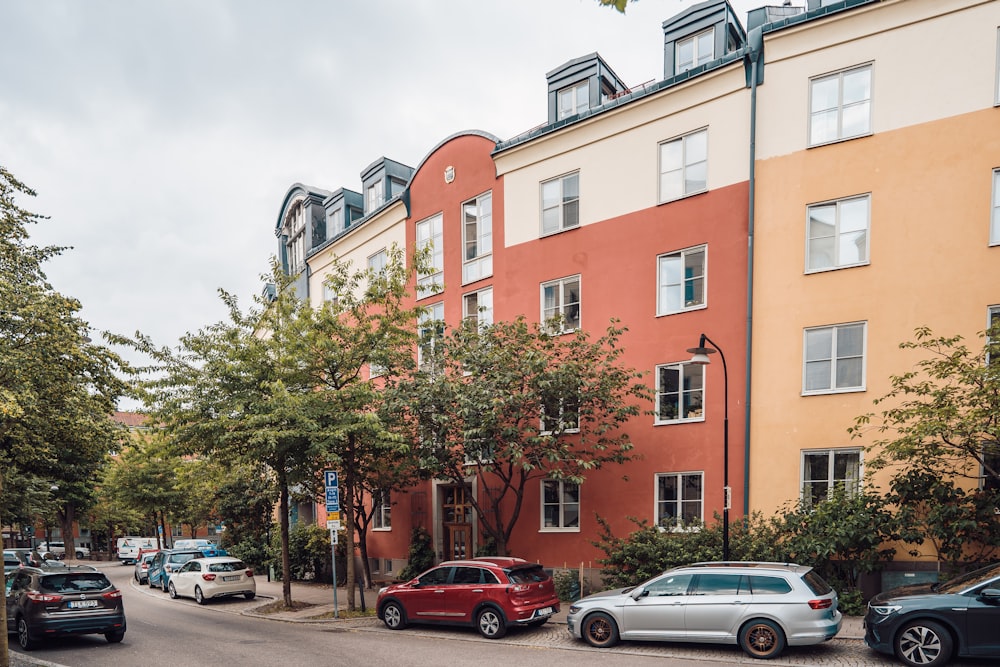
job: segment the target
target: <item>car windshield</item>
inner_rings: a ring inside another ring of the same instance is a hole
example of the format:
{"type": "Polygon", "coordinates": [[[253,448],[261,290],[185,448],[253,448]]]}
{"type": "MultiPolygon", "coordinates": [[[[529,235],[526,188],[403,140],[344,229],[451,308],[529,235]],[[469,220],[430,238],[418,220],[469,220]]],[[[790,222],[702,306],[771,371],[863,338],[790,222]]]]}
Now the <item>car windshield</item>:
{"type": "Polygon", "coordinates": [[[209,572],[230,572],[241,571],[247,569],[245,564],[241,561],[233,561],[227,562],[210,563],[208,568],[209,572]]]}
{"type": "Polygon", "coordinates": [[[549,577],[540,565],[521,567],[508,570],[508,576],[511,582],[522,584],[546,581],[549,577]]]}
{"type": "Polygon", "coordinates": [[[70,593],[102,590],[111,586],[110,582],[104,574],[97,572],[91,573],[70,573],[43,577],[40,586],[45,590],[60,593],[70,593]]]}
{"type": "Polygon", "coordinates": [[[944,593],[959,593],[967,589],[976,587],[1000,576],[1000,565],[992,565],[954,578],[938,585],[937,592],[944,593]]]}

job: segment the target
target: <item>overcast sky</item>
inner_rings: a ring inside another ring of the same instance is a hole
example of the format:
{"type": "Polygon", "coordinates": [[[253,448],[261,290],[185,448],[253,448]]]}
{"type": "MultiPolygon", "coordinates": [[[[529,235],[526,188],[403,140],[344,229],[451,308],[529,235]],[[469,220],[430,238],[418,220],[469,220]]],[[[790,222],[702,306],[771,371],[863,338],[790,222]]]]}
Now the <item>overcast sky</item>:
{"type": "MultiPolygon", "coordinates": [[[[623,15],[587,0],[0,0],[0,163],[39,194],[18,203],[49,218],[32,231],[33,243],[73,246],[45,268],[54,288],[83,302],[83,316],[95,330],[148,334],[157,345],[175,346],[180,336],[226,318],[216,290],[223,288],[249,304],[277,247],[273,232],[284,195],[293,184],[361,191],[360,171],[383,156],[414,167],[443,138],[463,130],[482,130],[506,139],[546,121],[546,73],[567,61],[597,51],[628,86],[663,78],[662,22],[696,3],[692,0],[638,0],[623,15]]],[[[730,3],[745,26],[747,10],[782,0],[735,0],[730,3]]]]}

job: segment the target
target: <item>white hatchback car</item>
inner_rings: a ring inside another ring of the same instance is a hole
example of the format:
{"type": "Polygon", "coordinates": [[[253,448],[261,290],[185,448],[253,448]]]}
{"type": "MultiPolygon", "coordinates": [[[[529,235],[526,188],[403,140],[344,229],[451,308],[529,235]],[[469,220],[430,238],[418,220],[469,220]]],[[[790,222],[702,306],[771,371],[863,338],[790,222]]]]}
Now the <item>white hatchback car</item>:
{"type": "Polygon", "coordinates": [[[171,598],[184,597],[192,597],[200,604],[206,604],[209,599],[228,596],[243,595],[247,600],[255,598],[256,588],[253,570],[240,560],[234,557],[222,556],[221,557],[195,558],[186,562],[181,569],[171,574],[168,586],[168,591],[171,598]]]}

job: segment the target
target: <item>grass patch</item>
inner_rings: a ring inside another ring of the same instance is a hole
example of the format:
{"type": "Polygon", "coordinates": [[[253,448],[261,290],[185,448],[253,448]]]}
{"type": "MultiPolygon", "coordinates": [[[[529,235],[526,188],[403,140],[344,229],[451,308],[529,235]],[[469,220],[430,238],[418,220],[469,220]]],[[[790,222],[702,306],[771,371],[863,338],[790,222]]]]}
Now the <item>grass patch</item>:
{"type": "Polygon", "coordinates": [[[254,608],[255,613],[268,614],[283,612],[298,612],[315,606],[317,605],[311,603],[293,600],[290,606],[285,604],[283,600],[279,600],[254,608]]]}
{"type": "Polygon", "coordinates": [[[344,610],[340,610],[338,615],[336,617],[333,611],[325,612],[325,613],[307,617],[310,619],[331,619],[335,618],[346,619],[376,617],[376,611],[370,608],[364,611],[359,609],[352,611],[344,610]]]}

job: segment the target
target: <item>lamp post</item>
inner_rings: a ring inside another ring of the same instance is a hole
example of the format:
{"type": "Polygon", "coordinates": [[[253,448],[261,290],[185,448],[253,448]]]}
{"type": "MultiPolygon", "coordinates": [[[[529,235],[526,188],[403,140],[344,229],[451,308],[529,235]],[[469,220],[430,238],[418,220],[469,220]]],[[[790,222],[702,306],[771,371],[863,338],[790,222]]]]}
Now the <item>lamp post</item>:
{"type": "Polygon", "coordinates": [[[728,442],[729,432],[728,401],[728,374],[725,357],[722,349],[702,332],[698,346],[687,350],[692,356],[690,363],[702,365],[707,365],[711,363],[709,355],[718,352],[722,361],[724,380],[724,427],[723,450],[723,489],[724,493],[723,504],[723,531],[722,535],[723,543],[723,561],[729,561],[729,512],[731,504],[731,489],[729,485],[729,446],[728,442]],[[712,347],[706,347],[706,343],[712,347]]]}

